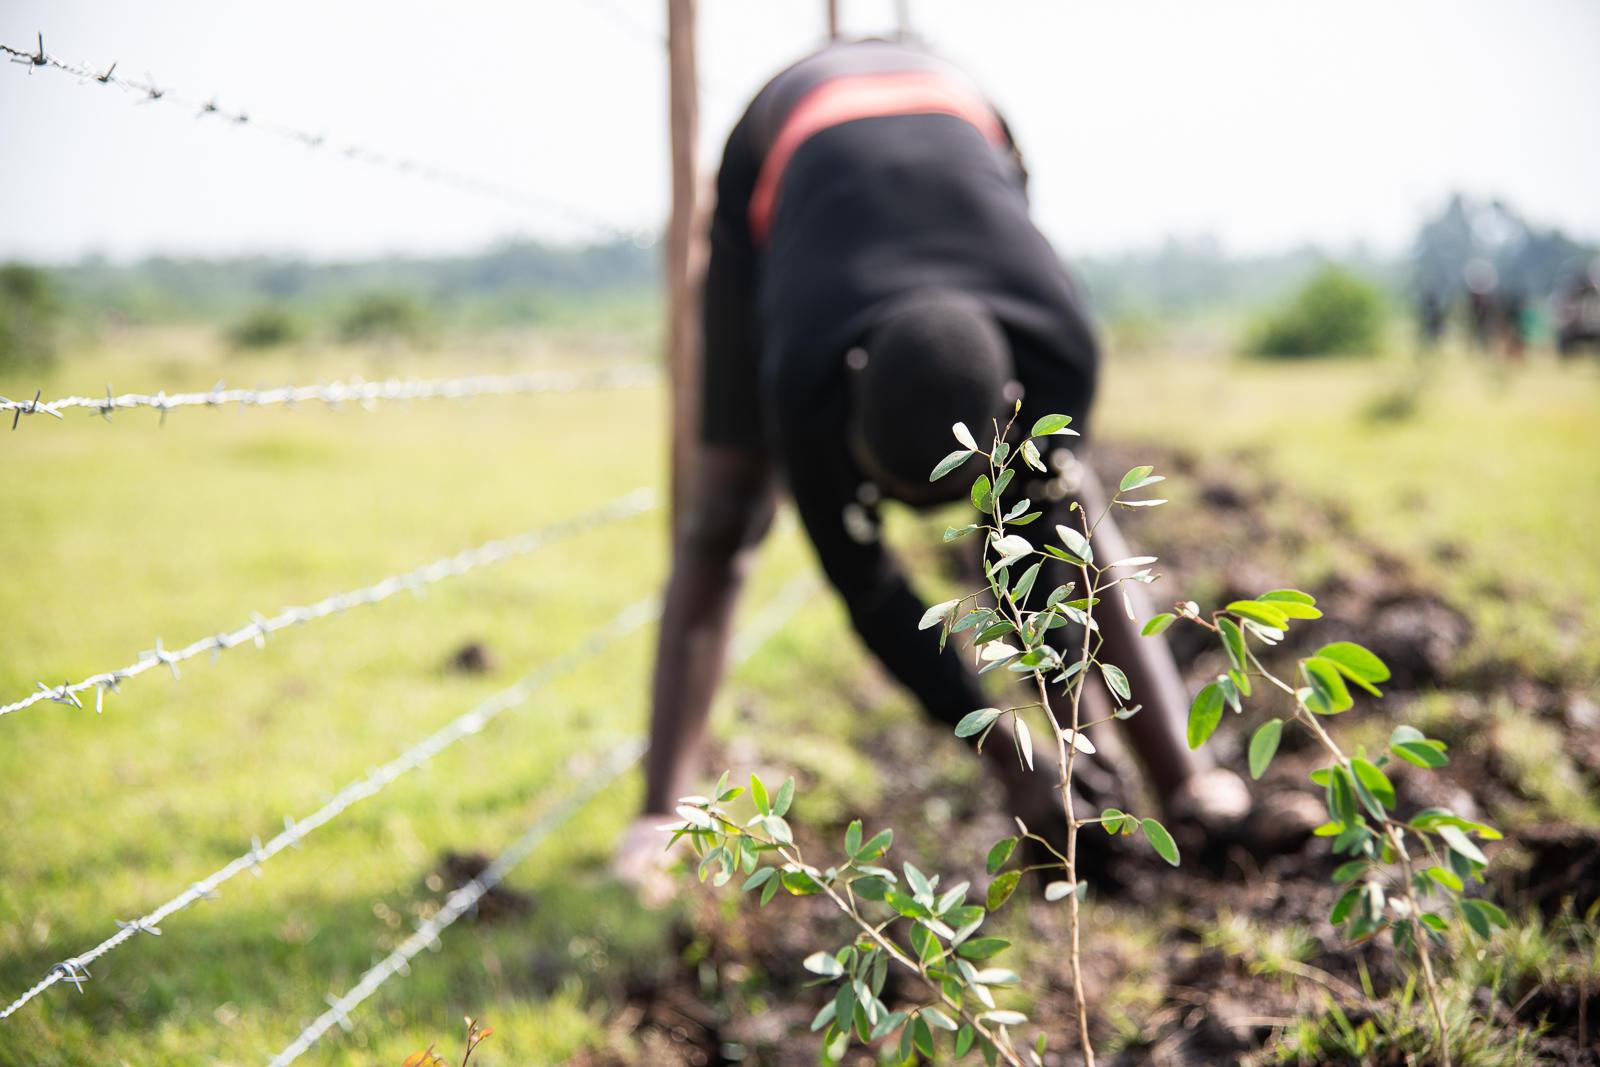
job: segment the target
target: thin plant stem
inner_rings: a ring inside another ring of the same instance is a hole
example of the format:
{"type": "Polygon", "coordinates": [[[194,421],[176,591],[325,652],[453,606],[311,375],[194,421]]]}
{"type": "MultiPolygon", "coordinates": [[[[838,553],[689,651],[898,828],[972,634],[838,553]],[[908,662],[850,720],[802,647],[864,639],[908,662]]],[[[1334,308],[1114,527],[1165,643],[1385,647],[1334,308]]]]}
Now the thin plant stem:
{"type": "MultiPolygon", "coordinates": [[[[1412,864],[1403,843],[1403,824],[1386,816],[1382,820],[1384,832],[1399,858],[1404,878],[1401,895],[1407,906],[1407,912],[1417,931],[1411,939],[1416,946],[1422,971],[1423,983],[1437,1031],[1440,1063],[1442,1067],[1451,1067],[1452,1062],[1448,1029],[1444,1018],[1428,942],[1429,934],[1421,919],[1421,909],[1414,895],[1412,864]]],[[[1294,688],[1267,670],[1251,651],[1248,656],[1263,678],[1289,694],[1296,701],[1293,719],[1307,728],[1336,763],[1343,764],[1348,760],[1340,747],[1300,700],[1294,688]]]]}
{"type": "MultiPolygon", "coordinates": [[[[1076,744],[1068,745],[1051,701],[1043,672],[1036,669],[1032,673],[1038,693],[1038,706],[1047,718],[1055,741],[1060,794],[1067,836],[1063,865],[1070,888],[1068,901],[1069,953],[1078,1037],[1085,1067],[1095,1067],[1095,1057],[1089,1033],[1087,999],[1082,980],[1081,953],[1081,906],[1076,865],[1076,850],[1079,827],[1072,786],[1075,760],[1078,750],[1076,744]]],[[[1071,726],[1075,740],[1080,728],[1080,700],[1091,654],[1092,629],[1086,625],[1075,678],[1069,685],[1071,726]]],[[[1023,608],[1003,585],[993,585],[998,604],[1009,612],[1013,624],[1021,634],[1024,626],[1023,608]]],[[[1093,590],[1087,562],[1079,565],[1086,596],[1086,617],[1092,609],[1093,590]]],[[[995,537],[1004,537],[1004,520],[997,498],[993,509],[995,537]]],[[[996,465],[991,455],[991,469],[996,483],[1004,464],[996,465]]],[[[1085,516],[1086,534],[1090,530],[1085,516]]]]}
{"type": "MultiPolygon", "coordinates": [[[[960,1002],[951,998],[929,977],[920,961],[914,961],[897,945],[883,934],[882,929],[863,918],[853,905],[853,897],[849,900],[842,896],[830,885],[818,879],[814,879],[833,903],[894,961],[918,976],[927,989],[986,1040],[992,1044],[1007,1063],[1022,1067],[1024,1063],[1007,1041],[996,1037],[960,1002]]],[[[790,846],[791,851],[780,843],[772,840],[763,841],[758,835],[749,834],[755,841],[773,846],[776,852],[787,862],[810,873],[810,869],[797,849],[790,846]]]]}

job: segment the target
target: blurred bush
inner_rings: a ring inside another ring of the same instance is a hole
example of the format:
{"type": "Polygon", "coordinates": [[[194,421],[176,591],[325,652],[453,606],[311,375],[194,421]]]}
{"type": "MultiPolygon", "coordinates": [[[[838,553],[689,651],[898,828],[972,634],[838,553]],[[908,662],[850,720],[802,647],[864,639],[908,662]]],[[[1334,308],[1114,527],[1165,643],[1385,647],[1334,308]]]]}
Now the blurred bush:
{"type": "Polygon", "coordinates": [[[266,304],[253,309],[229,328],[226,338],[234,348],[244,350],[257,350],[284,346],[303,340],[306,330],[300,317],[282,304],[266,304]]]}
{"type": "Polygon", "coordinates": [[[62,303],[53,278],[44,269],[12,263],[0,266],[0,370],[45,368],[55,361],[58,329],[62,315],[62,303]]]}
{"type": "Polygon", "coordinates": [[[1376,287],[1354,273],[1333,263],[1320,268],[1286,304],[1257,321],[1246,337],[1245,350],[1250,354],[1268,357],[1291,358],[1331,354],[1373,352],[1379,347],[1385,313],[1384,296],[1376,287]]]}
{"type": "Polygon", "coordinates": [[[338,319],[338,336],[345,342],[394,342],[417,343],[427,339],[432,329],[431,313],[421,300],[411,294],[398,291],[374,291],[357,296],[338,319]]]}

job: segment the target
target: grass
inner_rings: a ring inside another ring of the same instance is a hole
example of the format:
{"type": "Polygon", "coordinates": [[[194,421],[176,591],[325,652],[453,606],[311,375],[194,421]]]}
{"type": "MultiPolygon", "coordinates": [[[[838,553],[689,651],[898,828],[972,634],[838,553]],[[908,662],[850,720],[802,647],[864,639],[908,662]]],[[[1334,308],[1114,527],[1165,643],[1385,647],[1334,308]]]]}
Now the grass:
{"type": "MultiPolygon", "coordinates": [[[[311,601],[485,540],[581,512],[637,485],[662,483],[665,398],[654,391],[398,405],[367,412],[178,411],[161,430],[153,413],[124,412],[111,427],[80,414],[61,423],[37,417],[1,441],[0,700],[130,661],[159,635],[171,647],[278,607],[311,601]]],[[[396,598],[185,666],[181,682],[151,671],[108,699],[104,716],[45,703],[0,721],[0,999],[218,866],[465,708],[582,639],[624,605],[658,590],[667,560],[659,512],[433,588],[424,601],[396,598]],[[466,641],[482,641],[501,664],[490,676],[451,674],[443,664],[466,641]]],[[[493,853],[517,835],[581,756],[642,728],[649,639],[638,634],[312,836],[305,844],[100,961],[82,995],[57,987],[3,1025],[0,1065],[261,1063],[439,901],[438,860],[445,851],[493,853]]],[[[1600,562],[1582,549],[1600,519],[1600,424],[1591,417],[1600,380],[1590,369],[1539,365],[1504,380],[1458,360],[1443,365],[1411,418],[1374,424],[1359,414],[1395,367],[1366,360],[1287,366],[1146,359],[1114,365],[1098,424],[1103,435],[1176,441],[1200,449],[1263,448],[1282,475],[1352,507],[1357,525],[1419,560],[1445,539],[1463,544],[1470,562],[1453,574],[1496,643],[1547,665],[1594,655],[1600,562]],[[1489,580],[1531,593],[1504,599],[1480,595],[1489,580]]],[[[637,802],[635,780],[587,809],[510,879],[534,904],[518,922],[461,925],[358,1012],[352,1035],[330,1035],[305,1063],[393,1063],[435,1040],[453,1049],[468,1012],[496,1027],[482,1063],[545,1064],[618,1040],[606,1030],[624,976],[661,969],[668,944],[665,920],[641,912],[602,877],[610,842],[637,802]]],[[[763,715],[795,728],[787,757],[817,778],[815,818],[871,808],[873,771],[853,747],[865,727],[842,697],[867,670],[836,605],[821,597],[738,675],[727,702],[761,691],[763,715]]],[[[219,355],[209,333],[135,332],[69,356],[45,393],[138,390],[386,374],[441,375],[527,366],[514,346],[474,355],[468,368],[431,355],[341,349],[249,358],[219,355]]],[[[790,526],[773,541],[748,601],[753,608],[811,560],[790,526]]],[[[32,395],[33,382],[5,380],[0,395],[32,395]]],[[[539,366],[562,364],[563,353],[542,351],[539,366]]]]}

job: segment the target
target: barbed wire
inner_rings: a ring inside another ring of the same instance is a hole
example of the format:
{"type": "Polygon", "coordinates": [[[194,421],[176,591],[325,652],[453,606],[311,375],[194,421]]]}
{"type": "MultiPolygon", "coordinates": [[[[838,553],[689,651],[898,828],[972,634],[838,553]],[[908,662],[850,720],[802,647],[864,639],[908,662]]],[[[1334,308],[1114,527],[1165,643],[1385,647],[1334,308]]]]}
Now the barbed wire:
{"type": "Polygon", "coordinates": [[[45,51],[41,32],[32,51],[0,43],[0,53],[31,70],[46,68],[72,75],[83,81],[112,86],[134,96],[141,103],[162,103],[192,109],[197,118],[213,117],[221,123],[259,130],[313,150],[324,151],[378,168],[426,180],[436,184],[566,220],[596,234],[633,241],[645,248],[654,243],[655,233],[646,227],[626,228],[556,199],[537,195],[499,181],[335,138],[325,132],[261,119],[243,109],[221,105],[215,96],[197,97],[160,85],[149,77],[142,81],[117,74],[118,61],[103,68],[69,62],[45,51]]]}
{"type": "Polygon", "coordinates": [[[90,977],[88,966],[141,933],[160,936],[160,924],[170,916],[214,895],[219,887],[248,869],[258,874],[263,864],[287,848],[298,845],[310,832],[330,822],[361,800],[371,797],[402,776],[418,768],[465,737],[474,735],[506,710],[521,705],[545,685],[659,616],[656,598],[648,598],[626,607],[618,616],[573,649],[527,675],[517,683],[493,695],[405,750],[397,757],[350,782],[318,809],[300,820],[285,817],[283,830],[263,844],[257,837],[247,851],[138,919],[117,922],[118,931],[90,949],[53,965],[43,978],[0,1011],[2,1021],[56,984],[66,982],[80,989],[90,977]]]}
{"type": "Polygon", "coordinates": [[[249,642],[263,648],[267,637],[274,632],[340,613],[352,607],[376,604],[406,589],[419,594],[426,586],[499,561],[526,555],[542,547],[607,524],[643,514],[657,506],[653,492],[641,488],[585,514],[515,536],[494,540],[356,590],[335,594],[309,605],[285,608],[270,618],[254,613],[249,622],[235,629],[199,639],[180,649],[166,649],[158,636],[154,649],[142,652],[135,662],[120,669],[98,673],[77,682],[52,686],[40,681],[37,690],[26,697],[0,707],[0,718],[45,701],[82,708],[78,694],[94,689],[96,713],[102,712],[106,692],[118,693],[123,682],[159,666],[167,666],[178,679],[180,663],[207,652],[216,654],[249,642]]]}
{"type": "MultiPolygon", "coordinates": [[[[646,753],[646,739],[634,736],[617,747],[610,756],[552,808],[536,819],[526,832],[503,851],[480,875],[452,892],[436,914],[420,924],[414,933],[366,972],[344,995],[329,998],[329,1007],[269,1061],[269,1067],[285,1067],[307,1051],[336,1025],[348,1030],[350,1013],[379,989],[389,978],[409,973],[409,963],[422,949],[438,944],[441,933],[469,911],[552,832],[576,812],[582,804],[625,774],[646,753]]],[[[815,578],[809,576],[791,580],[749,625],[741,629],[731,652],[735,666],[753,656],[818,588],[815,578]]]]}
{"type": "Polygon", "coordinates": [[[539,818],[479,875],[450,893],[440,908],[397,947],[371,968],[343,996],[329,998],[329,1007],[269,1061],[269,1067],[282,1067],[299,1058],[336,1025],[349,1029],[349,1013],[379,989],[392,975],[407,973],[410,960],[426,948],[439,943],[440,934],[462,916],[470,911],[546,838],[587,801],[624,775],[642,755],[646,743],[636,738],[622,744],[599,768],[582,778],[576,786],[539,818]]]}
{"type": "Polygon", "coordinates": [[[113,395],[109,384],[104,396],[72,395],[44,401],[40,390],[32,400],[13,400],[0,395],[0,413],[11,411],[13,431],[23,416],[47,415],[62,420],[64,410],[83,409],[109,420],[114,411],[143,408],[159,411],[163,425],[170,410],[189,407],[217,408],[237,404],[243,407],[295,406],[319,402],[334,410],[351,403],[370,410],[380,403],[432,399],[451,399],[643,387],[660,381],[659,370],[647,364],[630,364],[600,370],[565,372],[555,371],[433,379],[393,379],[371,382],[360,378],[324,384],[265,388],[228,388],[220,381],[209,391],[146,394],[132,393],[113,395]]]}

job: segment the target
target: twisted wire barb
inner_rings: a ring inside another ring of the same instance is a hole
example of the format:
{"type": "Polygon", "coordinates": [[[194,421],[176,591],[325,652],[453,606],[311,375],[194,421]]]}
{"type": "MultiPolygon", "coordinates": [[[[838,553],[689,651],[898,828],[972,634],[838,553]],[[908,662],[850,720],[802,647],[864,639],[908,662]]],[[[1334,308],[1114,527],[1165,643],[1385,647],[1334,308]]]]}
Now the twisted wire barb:
{"type": "Polygon", "coordinates": [[[242,109],[221,105],[215,97],[197,98],[157,84],[153,79],[139,80],[116,74],[117,62],[102,70],[69,62],[46,52],[39,33],[36,48],[27,50],[0,43],[0,54],[32,70],[40,68],[57,70],[87,82],[115,87],[136,98],[138,102],[174,105],[192,110],[197,118],[211,118],[229,126],[259,130],[310,149],[325,151],[378,168],[427,180],[436,184],[560,218],[591,232],[631,240],[643,246],[653,242],[653,235],[643,227],[628,230],[576,207],[552,198],[536,195],[496,180],[331,137],[324,132],[261,119],[242,109]]]}
{"type": "MultiPolygon", "coordinates": [[[[602,764],[583,779],[554,806],[545,812],[477,877],[450,893],[437,914],[420,924],[415,932],[369,970],[343,995],[329,998],[329,1007],[268,1062],[270,1067],[285,1067],[307,1051],[335,1025],[348,1029],[350,1013],[379,989],[389,978],[409,973],[409,962],[425,948],[438,943],[440,934],[470,910],[549,835],[575,813],[583,803],[609,786],[637,763],[647,749],[645,738],[635,737],[622,742],[602,764]]],[[[790,581],[749,625],[741,629],[731,652],[736,666],[751,658],[816,590],[816,580],[809,576],[790,581]]]]}
{"type": "Polygon", "coordinates": [[[418,768],[465,737],[476,734],[501,713],[526,702],[540,688],[657,617],[658,606],[652,597],[625,608],[616,618],[578,646],[483,701],[389,761],[346,785],[320,808],[300,820],[285,819],[284,830],[264,843],[255,838],[250,849],[145,915],[130,921],[116,923],[119,930],[87,951],[57,963],[35,984],[0,1011],[3,1020],[59,982],[69,982],[82,991],[82,983],[91,977],[87,966],[142,933],[160,934],[160,924],[170,916],[214,895],[217,888],[246,870],[258,873],[261,866],[286,848],[297,846],[310,832],[330,822],[358,802],[375,795],[397,779],[418,768]]]}
{"type": "Polygon", "coordinates": [[[325,384],[257,389],[227,388],[220,382],[207,392],[192,392],[112,395],[109,385],[104,396],[69,396],[43,401],[40,391],[30,400],[13,400],[0,396],[0,413],[11,411],[13,431],[23,416],[47,415],[60,420],[64,410],[85,409],[108,419],[114,411],[145,407],[159,411],[163,425],[169,410],[187,407],[219,407],[236,404],[246,407],[292,406],[320,401],[331,409],[353,403],[369,409],[382,402],[430,399],[452,399],[639,387],[654,384],[660,379],[656,368],[641,363],[595,371],[526,373],[507,375],[480,375],[441,379],[391,379],[370,382],[360,379],[325,384]]]}
{"type": "Polygon", "coordinates": [[[419,925],[415,932],[369,970],[343,995],[329,1000],[330,1006],[270,1061],[270,1067],[281,1067],[298,1059],[334,1026],[349,1027],[348,1014],[380,988],[392,976],[406,972],[410,960],[426,948],[437,943],[441,933],[471,909],[554,830],[560,826],[588,800],[621,777],[642,755],[646,743],[635,737],[621,746],[599,768],[587,775],[556,804],[546,811],[478,876],[450,893],[437,913],[419,925]]]}
{"type": "Polygon", "coordinates": [[[407,589],[417,593],[429,585],[493,563],[533,553],[537,549],[607,524],[643,514],[656,506],[653,492],[641,488],[585,514],[512,537],[494,540],[401,574],[393,575],[367,587],[332,595],[310,605],[286,608],[270,618],[255,613],[248,623],[230,631],[203,637],[180,649],[166,649],[158,637],[152,650],[143,651],[135,662],[123,668],[92,675],[80,681],[51,686],[39,681],[37,690],[24,698],[0,707],[0,718],[44,701],[84,707],[77,694],[95,689],[95,711],[101,713],[106,692],[118,692],[122,683],[158,666],[166,666],[178,678],[178,664],[206,652],[217,654],[247,642],[263,647],[268,634],[342,612],[352,607],[375,604],[407,589]]]}

